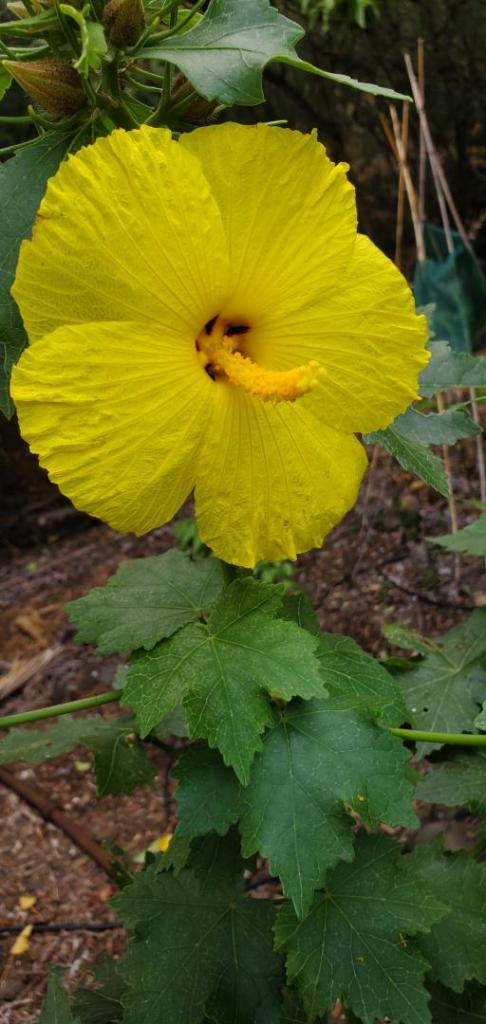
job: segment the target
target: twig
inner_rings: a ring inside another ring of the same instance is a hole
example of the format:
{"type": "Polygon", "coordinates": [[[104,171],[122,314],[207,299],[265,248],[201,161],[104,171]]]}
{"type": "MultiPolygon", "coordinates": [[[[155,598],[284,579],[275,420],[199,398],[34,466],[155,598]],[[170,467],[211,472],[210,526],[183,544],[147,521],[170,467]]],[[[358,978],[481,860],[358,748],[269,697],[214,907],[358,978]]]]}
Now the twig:
{"type": "Polygon", "coordinates": [[[15,692],[28,682],[33,677],[43,669],[47,667],[54,658],[58,656],[62,648],[58,645],[47,649],[29,659],[20,659],[12,663],[11,667],[4,675],[0,677],[0,701],[6,698],[15,692]]]}
{"type": "MultiPolygon", "coordinates": [[[[96,923],[83,923],[70,922],[57,924],[53,923],[33,922],[33,933],[38,933],[42,934],[51,933],[84,931],[98,933],[113,930],[122,930],[125,926],[121,923],[116,922],[96,923]]],[[[0,934],[13,934],[20,933],[26,925],[24,923],[19,925],[14,925],[0,926],[0,934]]]]}
{"type": "Polygon", "coordinates": [[[426,595],[416,592],[400,584],[377,567],[375,567],[375,571],[389,584],[407,595],[415,598],[421,602],[434,607],[444,607],[451,608],[462,611],[475,611],[475,606],[469,603],[463,603],[461,604],[453,602],[432,599],[426,595]]]}
{"type": "Polygon", "coordinates": [[[118,876],[111,854],[104,850],[87,831],[69,818],[39,790],[32,787],[6,768],[0,767],[0,782],[24,800],[40,814],[45,821],[53,823],[81,850],[86,854],[113,880],[118,881],[118,876]]]}

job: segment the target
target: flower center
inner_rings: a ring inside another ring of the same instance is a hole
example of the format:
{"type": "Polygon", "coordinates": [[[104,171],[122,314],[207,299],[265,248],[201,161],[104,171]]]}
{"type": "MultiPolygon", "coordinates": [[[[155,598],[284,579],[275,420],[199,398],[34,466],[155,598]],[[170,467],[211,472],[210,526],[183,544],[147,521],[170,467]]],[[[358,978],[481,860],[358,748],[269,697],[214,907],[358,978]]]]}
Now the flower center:
{"type": "Polygon", "coordinates": [[[283,371],[269,370],[258,365],[244,352],[245,337],[250,331],[250,326],[243,323],[230,323],[217,316],[208,322],[196,340],[196,348],[201,365],[213,380],[225,379],[234,385],[240,387],[248,393],[265,401],[294,401],[314,388],[324,372],[314,360],[306,365],[283,371]]]}

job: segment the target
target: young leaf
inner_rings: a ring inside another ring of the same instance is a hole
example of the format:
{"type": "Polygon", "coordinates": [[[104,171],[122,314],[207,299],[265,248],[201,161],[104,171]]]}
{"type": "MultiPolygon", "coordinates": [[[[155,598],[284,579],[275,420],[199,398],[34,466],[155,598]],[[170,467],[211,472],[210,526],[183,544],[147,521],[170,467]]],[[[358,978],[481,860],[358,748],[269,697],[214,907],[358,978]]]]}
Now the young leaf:
{"type": "Polygon", "coordinates": [[[10,417],[13,410],[8,388],[11,369],[27,343],[27,339],[18,309],[10,293],[10,289],[13,284],[21,240],[30,236],[35,215],[45,190],[48,178],[53,175],[68,149],[70,137],[56,132],[41,136],[31,147],[21,150],[13,157],[0,166],[0,202],[2,209],[2,230],[0,236],[0,410],[10,417]]]}
{"type": "Polygon", "coordinates": [[[79,719],[75,716],[64,716],[44,731],[22,728],[12,729],[6,738],[0,742],[0,765],[20,761],[31,763],[40,763],[71,751],[78,745],[86,747],[95,755],[95,772],[99,797],[111,793],[130,793],[136,786],[152,783],[155,776],[155,768],[148,759],[134,732],[134,723],[130,715],[112,719],[90,718],[79,719]]]}
{"type": "Polygon", "coordinates": [[[413,408],[409,408],[405,413],[396,418],[393,424],[393,429],[408,440],[422,445],[437,444],[453,445],[460,439],[471,437],[481,433],[481,429],[465,409],[448,409],[441,413],[430,413],[426,415],[413,408]]]}
{"type": "Polygon", "coordinates": [[[130,987],[124,1020],[125,1024],[199,1024],[205,1012],[214,1024],[227,1024],[230,1020],[243,1024],[254,1024],[258,1010],[268,1021],[278,1012],[282,983],[281,958],[273,952],[272,940],[275,906],[272,902],[253,899],[244,895],[241,876],[233,879],[233,859],[226,866],[224,853],[219,842],[217,857],[211,843],[206,860],[209,868],[185,869],[176,877],[170,872],[157,872],[155,865],[140,875],[115,898],[114,906],[128,926],[137,929],[120,969],[130,987]]]}
{"type": "Polygon", "coordinates": [[[39,1019],[39,1024],[78,1024],[73,1016],[67,996],[60,982],[61,971],[57,968],[50,967],[49,977],[46,996],[39,1019]]]}
{"type": "Polygon", "coordinates": [[[432,357],[428,365],[422,372],[420,379],[420,394],[425,397],[430,397],[441,391],[445,391],[455,387],[474,387],[486,385],[486,358],[474,356],[468,353],[453,352],[448,344],[442,340],[431,344],[430,349],[432,357]]]}
{"type": "Polygon", "coordinates": [[[472,555],[486,556],[486,513],[482,513],[477,520],[455,533],[434,537],[429,537],[425,538],[430,542],[443,547],[450,551],[457,551],[465,554],[472,555]]]}
{"type": "Polygon", "coordinates": [[[128,681],[123,693],[122,702],[134,708],[142,737],[182,700],[186,710],[191,738],[206,738],[211,747],[218,747],[226,764],[231,765],[244,785],[248,782],[250,766],[256,751],[261,749],[261,734],[273,721],[268,694],[286,701],[298,695],[308,698],[325,693],[316,657],[317,639],[291,622],[284,622],[275,618],[281,603],[280,588],[259,584],[249,578],[234,581],[223,593],[211,610],[207,624],[190,625],[149,652],[132,656],[128,681]]]}
{"type": "Polygon", "coordinates": [[[464,992],[459,995],[438,984],[430,984],[431,1000],[430,1006],[433,1024],[486,1024],[486,989],[473,982],[465,988],[464,992]]]}
{"type": "Polygon", "coordinates": [[[212,604],[220,594],[223,584],[221,562],[212,558],[194,562],[185,554],[175,549],[164,554],[123,562],[104,586],[93,589],[84,597],[66,605],[70,621],[78,627],[77,641],[96,643],[99,654],[120,653],[142,647],[149,651],[159,641],[170,636],[186,624],[197,620],[212,604]]]}
{"type": "Polygon", "coordinates": [[[404,721],[406,710],[401,690],[395,679],[373,658],[366,653],[350,638],[341,635],[322,633],[320,637],[318,655],[320,661],[322,678],[333,699],[333,706],[342,710],[350,708],[372,716],[376,720],[391,725],[397,725],[404,721]]]}
{"type": "MultiPolygon", "coordinates": [[[[486,652],[486,610],[477,609],[465,623],[455,627],[437,642],[437,650],[425,656],[418,666],[400,676],[400,682],[403,688],[411,722],[414,727],[427,731],[448,732],[474,731],[474,720],[479,708],[486,697],[486,669],[480,661],[486,652]]],[[[438,748],[439,744],[421,743],[417,747],[420,758],[429,751],[438,748]]]]}
{"type": "Polygon", "coordinates": [[[444,466],[440,458],[433,454],[421,444],[409,440],[395,429],[394,425],[384,430],[380,430],[366,435],[362,439],[369,444],[381,444],[399,463],[406,471],[416,474],[430,486],[444,496],[448,496],[448,486],[444,466]]]}
{"type": "Polygon", "coordinates": [[[428,964],[417,952],[409,948],[406,936],[426,931],[447,913],[447,908],[415,873],[413,856],[403,856],[398,845],[384,836],[367,836],[360,832],[357,843],[355,861],[351,864],[340,864],[328,878],[325,891],[318,894],[305,921],[299,921],[290,905],[285,905],[278,914],[276,928],[277,948],[287,952],[287,972],[289,983],[295,982],[302,998],[310,1022],[332,1009],[337,998],[341,998],[364,1024],[388,1017],[398,1024],[425,1024],[428,1020],[427,995],[422,979],[428,964]]]}
{"type": "Polygon", "coordinates": [[[407,98],[391,90],[367,83],[362,83],[348,76],[324,71],[300,59],[295,52],[295,45],[304,36],[304,30],[296,23],[283,16],[266,0],[212,0],[205,15],[191,31],[145,46],[138,56],[161,59],[176,65],[191,83],[196,91],[208,100],[227,105],[254,105],[263,102],[262,73],[269,62],[284,62],[307,72],[368,92],[393,98],[407,98]]]}
{"type": "Polygon", "coordinates": [[[248,788],[242,793],[241,828],[244,856],[258,852],[268,859],[271,873],[280,876],[285,894],[291,898],[298,916],[303,917],[312,901],[314,892],[323,885],[328,871],[340,860],[351,860],[353,856],[353,815],[357,815],[372,829],[383,823],[416,827],[417,820],[412,806],[413,786],[407,770],[409,755],[404,746],[386,731],[363,719],[353,709],[341,710],[332,697],[325,701],[300,702],[281,717],[281,724],[266,737],[262,752],[256,757],[248,788]]]}
{"type": "Polygon", "coordinates": [[[431,966],[433,978],[457,992],[462,992],[465,981],[475,979],[486,985],[486,866],[475,862],[470,855],[462,851],[452,854],[444,854],[437,843],[420,847],[415,858],[416,876],[439,901],[449,904],[450,912],[439,925],[434,925],[429,934],[418,937],[416,944],[431,966]]]}
{"type": "Polygon", "coordinates": [[[455,754],[446,762],[430,768],[425,776],[421,777],[417,787],[416,795],[417,799],[426,802],[442,804],[446,806],[467,806],[473,813],[486,814],[486,750],[477,747],[476,750],[455,754]]]}
{"type": "Polygon", "coordinates": [[[206,745],[195,744],[182,757],[171,775],[178,781],[177,795],[178,836],[191,838],[213,832],[223,836],[238,819],[240,808],[240,785],[233,771],[226,767],[218,751],[209,749],[206,745]]]}

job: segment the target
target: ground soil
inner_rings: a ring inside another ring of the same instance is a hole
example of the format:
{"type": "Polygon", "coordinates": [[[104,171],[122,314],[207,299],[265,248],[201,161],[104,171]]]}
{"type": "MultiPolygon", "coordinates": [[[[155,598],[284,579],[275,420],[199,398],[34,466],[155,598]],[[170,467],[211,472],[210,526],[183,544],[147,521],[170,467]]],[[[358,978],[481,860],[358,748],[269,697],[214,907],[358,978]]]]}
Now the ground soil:
{"type": "MultiPolygon", "coordinates": [[[[64,609],[65,602],[106,581],[123,559],[162,552],[175,543],[169,527],[164,527],[141,539],[118,534],[75,511],[45,479],[11,427],[5,428],[0,458],[6,489],[0,520],[0,673],[6,673],[43,651],[50,651],[52,659],[0,705],[2,715],[107,690],[117,669],[118,658],[98,658],[90,648],[76,645],[64,609]]],[[[365,649],[380,657],[391,653],[382,633],[384,623],[398,621],[430,634],[439,634],[463,619],[474,606],[486,604],[482,560],[461,557],[456,579],[456,559],[425,539],[449,530],[447,502],[402,470],[382,451],[373,458],[357,507],[330,536],[324,549],[300,557],[294,575],[315,604],[323,628],[353,636],[365,649]]],[[[38,1019],[49,964],[63,965],[69,985],[79,984],[100,954],[121,955],[126,940],[108,903],[116,884],[54,825],[48,823],[8,787],[0,787],[0,940],[0,1024],[31,1024],[38,1019]],[[33,932],[28,952],[21,957],[10,954],[17,927],[36,922],[52,930],[33,932]],[[20,895],[36,896],[36,906],[25,912],[18,907],[20,895]]],[[[174,826],[174,800],[168,774],[170,758],[159,749],[150,752],[158,771],[156,783],[129,796],[97,798],[84,750],[39,766],[13,766],[15,776],[47,795],[75,822],[101,842],[122,847],[130,858],[174,826]]],[[[469,500],[478,496],[473,442],[463,442],[453,450],[453,472],[461,525],[465,525],[473,513],[469,500]]],[[[425,833],[445,830],[450,847],[470,843],[474,824],[469,818],[441,815],[423,821],[425,833]]],[[[108,707],[102,714],[117,713],[108,707]]]]}

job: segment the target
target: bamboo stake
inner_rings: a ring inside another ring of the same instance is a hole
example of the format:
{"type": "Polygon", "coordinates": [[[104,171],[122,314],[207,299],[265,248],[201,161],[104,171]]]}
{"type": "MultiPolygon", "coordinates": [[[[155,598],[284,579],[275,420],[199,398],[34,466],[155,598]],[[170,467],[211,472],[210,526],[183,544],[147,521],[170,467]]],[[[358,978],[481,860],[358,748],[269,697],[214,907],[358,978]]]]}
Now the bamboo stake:
{"type": "MultiPolygon", "coordinates": [[[[418,185],[419,207],[419,217],[422,224],[425,222],[425,196],[426,174],[426,151],[425,140],[421,122],[419,119],[420,128],[419,145],[419,180],[418,185]]],[[[417,42],[418,76],[418,81],[422,106],[425,110],[425,72],[424,41],[420,37],[417,42]]]]}
{"type": "Polygon", "coordinates": [[[418,199],[412,182],[408,165],[403,145],[401,129],[396,109],[393,105],[389,107],[393,130],[396,153],[400,168],[403,174],[403,178],[411,213],[418,259],[422,263],[425,259],[425,250],[422,230],[418,213],[418,199]]]}
{"type": "MultiPolygon", "coordinates": [[[[395,254],[395,263],[400,270],[402,266],[402,254],[403,234],[405,191],[405,186],[403,172],[403,166],[399,161],[399,172],[396,219],[395,254]]],[[[404,101],[402,109],[402,117],[401,138],[404,156],[406,161],[408,152],[409,118],[409,103],[404,101]]],[[[419,201],[419,217],[420,215],[420,199],[419,201]]]]}
{"type": "Polygon", "coordinates": [[[444,230],[449,251],[453,251],[453,243],[450,228],[450,223],[447,210],[448,206],[457,229],[466,247],[471,251],[471,246],[461,219],[454,202],[437,152],[432,138],[419,87],[409,55],[405,54],[404,59],[424,138],[425,145],[429,159],[444,227],[444,230]]]}

